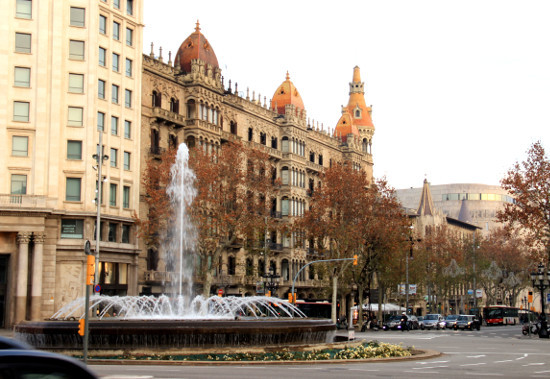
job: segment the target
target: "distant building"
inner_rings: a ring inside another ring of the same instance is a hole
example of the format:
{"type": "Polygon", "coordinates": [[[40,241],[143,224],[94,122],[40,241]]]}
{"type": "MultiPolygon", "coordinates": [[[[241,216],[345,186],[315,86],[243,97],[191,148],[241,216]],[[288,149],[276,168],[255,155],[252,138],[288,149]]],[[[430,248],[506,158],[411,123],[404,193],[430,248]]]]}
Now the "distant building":
{"type": "MultiPolygon", "coordinates": [[[[442,185],[430,185],[430,188],[434,207],[441,210],[444,215],[451,217],[457,220],[475,225],[480,228],[483,234],[487,233],[492,229],[499,226],[496,220],[496,213],[503,208],[503,204],[513,202],[513,198],[508,195],[506,191],[499,186],[479,184],[446,184],[442,185]]],[[[419,188],[401,189],[396,190],[396,195],[406,209],[417,209],[424,188],[418,187],[419,188]]]]}

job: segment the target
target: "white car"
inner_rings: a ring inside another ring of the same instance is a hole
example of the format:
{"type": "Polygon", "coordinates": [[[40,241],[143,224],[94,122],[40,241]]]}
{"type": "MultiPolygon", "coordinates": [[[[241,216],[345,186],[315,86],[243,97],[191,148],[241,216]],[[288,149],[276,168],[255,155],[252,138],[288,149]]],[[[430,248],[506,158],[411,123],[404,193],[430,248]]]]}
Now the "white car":
{"type": "Polygon", "coordinates": [[[440,329],[445,328],[445,322],[444,317],[440,314],[429,314],[425,316],[423,321],[421,325],[421,329],[435,329],[439,330],[440,329]]]}

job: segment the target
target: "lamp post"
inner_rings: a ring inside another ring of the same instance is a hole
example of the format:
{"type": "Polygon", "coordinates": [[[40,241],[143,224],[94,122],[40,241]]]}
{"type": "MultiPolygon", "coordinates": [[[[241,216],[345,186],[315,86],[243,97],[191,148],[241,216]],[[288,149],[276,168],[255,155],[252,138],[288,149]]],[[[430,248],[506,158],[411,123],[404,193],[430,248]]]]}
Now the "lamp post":
{"type": "Polygon", "coordinates": [[[269,273],[262,275],[262,276],[264,283],[264,293],[265,295],[265,290],[269,290],[270,296],[275,296],[275,292],[278,288],[278,284],[280,277],[280,276],[275,274],[272,265],[269,269],[269,273]]]}
{"type": "Polygon", "coordinates": [[[351,286],[350,302],[349,307],[350,312],[349,314],[348,335],[348,339],[351,340],[355,339],[354,328],[354,322],[353,324],[354,317],[354,313],[353,309],[355,300],[355,294],[358,288],[356,283],[354,281],[351,286]]]}
{"type": "Polygon", "coordinates": [[[539,332],[539,338],[549,338],[547,327],[547,323],[545,311],[544,290],[550,286],[549,273],[545,271],[545,266],[541,263],[539,263],[537,272],[531,272],[530,274],[532,282],[534,288],[540,289],[542,311],[540,319],[541,326],[539,332]]]}

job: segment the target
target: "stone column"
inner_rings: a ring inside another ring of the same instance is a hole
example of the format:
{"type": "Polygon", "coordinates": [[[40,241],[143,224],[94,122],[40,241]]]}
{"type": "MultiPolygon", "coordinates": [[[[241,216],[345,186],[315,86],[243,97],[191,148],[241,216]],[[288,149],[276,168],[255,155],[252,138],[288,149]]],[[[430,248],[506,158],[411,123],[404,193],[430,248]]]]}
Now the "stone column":
{"type": "Polygon", "coordinates": [[[14,325],[26,319],[27,288],[28,280],[28,252],[31,233],[27,232],[19,232],[17,236],[17,241],[19,245],[17,270],[16,275],[16,285],[15,306],[14,325]]]}
{"type": "Polygon", "coordinates": [[[43,248],[45,237],[45,233],[34,233],[33,239],[34,245],[32,268],[32,277],[31,300],[31,320],[41,320],[42,287],[43,259],[43,248]]]}

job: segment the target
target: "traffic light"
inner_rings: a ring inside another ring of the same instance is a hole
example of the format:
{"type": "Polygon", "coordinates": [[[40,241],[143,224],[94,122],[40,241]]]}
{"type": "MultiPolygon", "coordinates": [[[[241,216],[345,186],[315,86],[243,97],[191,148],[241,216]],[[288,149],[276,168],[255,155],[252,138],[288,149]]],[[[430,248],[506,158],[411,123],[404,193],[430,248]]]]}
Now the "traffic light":
{"type": "Polygon", "coordinates": [[[530,291],[528,293],[528,303],[533,303],[533,293],[534,292],[530,291]]]}
{"type": "Polygon", "coordinates": [[[85,334],[85,319],[80,319],[79,322],[78,334],[81,336],[84,336],[85,334]]]}
{"type": "Polygon", "coordinates": [[[86,282],[86,285],[92,285],[94,284],[95,274],[95,256],[93,255],[88,255],[87,258],[86,282]]]}
{"type": "Polygon", "coordinates": [[[288,301],[293,304],[296,304],[296,293],[292,294],[294,293],[289,292],[288,295],[288,301]]]}
{"type": "Polygon", "coordinates": [[[358,263],[358,255],[354,255],[353,260],[354,258],[353,263],[353,265],[357,265],[358,263]]]}

